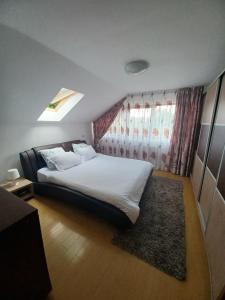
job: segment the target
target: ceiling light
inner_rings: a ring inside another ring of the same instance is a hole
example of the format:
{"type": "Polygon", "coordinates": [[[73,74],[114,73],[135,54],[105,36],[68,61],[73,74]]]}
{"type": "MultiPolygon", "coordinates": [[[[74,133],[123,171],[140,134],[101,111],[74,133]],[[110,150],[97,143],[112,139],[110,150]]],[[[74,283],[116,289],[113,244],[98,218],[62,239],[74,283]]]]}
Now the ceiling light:
{"type": "Polygon", "coordinates": [[[125,67],[125,71],[127,74],[131,74],[136,75],[141,73],[145,71],[149,68],[150,65],[148,61],[144,60],[133,60],[135,61],[131,61],[127,63],[126,63],[125,67]]]}

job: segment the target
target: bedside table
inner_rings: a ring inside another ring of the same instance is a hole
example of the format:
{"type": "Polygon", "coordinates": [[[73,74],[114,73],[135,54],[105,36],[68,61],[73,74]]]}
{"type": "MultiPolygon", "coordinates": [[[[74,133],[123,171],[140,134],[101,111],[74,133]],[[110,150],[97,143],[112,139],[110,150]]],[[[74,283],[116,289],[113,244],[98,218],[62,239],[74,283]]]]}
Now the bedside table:
{"type": "Polygon", "coordinates": [[[1,187],[8,191],[12,193],[21,199],[25,201],[33,197],[33,186],[32,182],[24,178],[20,177],[19,179],[15,180],[16,185],[12,185],[10,181],[7,181],[0,183],[0,187],[1,187]]]}

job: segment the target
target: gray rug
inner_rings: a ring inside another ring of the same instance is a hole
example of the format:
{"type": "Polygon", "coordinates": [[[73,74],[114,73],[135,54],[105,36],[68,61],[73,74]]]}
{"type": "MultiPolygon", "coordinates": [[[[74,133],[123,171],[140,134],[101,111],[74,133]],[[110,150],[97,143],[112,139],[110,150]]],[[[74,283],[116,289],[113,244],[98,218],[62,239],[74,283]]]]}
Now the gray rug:
{"type": "Polygon", "coordinates": [[[171,275],[180,280],[184,280],[186,275],[186,258],[185,235],[185,224],[183,198],[183,187],[182,182],[154,176],[148,182],[140,204],[140,215],[135,225],[129,228],[121,230],[115,235],[112,242],[123,249],[170,275],[171,275]]]}

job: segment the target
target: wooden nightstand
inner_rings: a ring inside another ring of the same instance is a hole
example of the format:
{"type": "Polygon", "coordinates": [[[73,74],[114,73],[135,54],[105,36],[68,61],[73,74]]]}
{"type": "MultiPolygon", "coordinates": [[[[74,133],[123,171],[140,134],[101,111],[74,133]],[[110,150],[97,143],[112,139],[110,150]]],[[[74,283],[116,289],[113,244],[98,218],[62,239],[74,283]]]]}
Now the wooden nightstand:
{"type": "Polygon", "coordinates": [[[0,187],[1,187],[8,191],[12,193],[21,199],[25,201],[33,197],[33,186],[32,182],[22,177],[16,180],[15,181],[16,185],[12,185],[12,183],[8,181],[7,181],[0,183],[0,187]]]}

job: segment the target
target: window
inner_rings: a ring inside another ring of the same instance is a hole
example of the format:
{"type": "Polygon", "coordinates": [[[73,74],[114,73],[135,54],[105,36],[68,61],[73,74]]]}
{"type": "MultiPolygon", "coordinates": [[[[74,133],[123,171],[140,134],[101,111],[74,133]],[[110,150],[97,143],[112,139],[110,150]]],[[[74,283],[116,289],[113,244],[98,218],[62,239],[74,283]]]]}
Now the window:
{"type": "Polygon", "coordinates": [[[166,159],[168,152],[172,135],[175,114],[176,106],[176,93],[166,94],[157,94],[135,97],[129,97],[125,100],[121,109],[106,133],[99,142],[100,151],[105,154],[130,158],[146,160],[152,162],[157,169],[164,170],[166,163],[166,159]]]}
{"type": "Polygon", "coordinates": [[[134,108],[130,109],[130,121],[139,120],[143,118],[150,118],[151,116],[151,108],[141,108],[139,109],[134,108]]]}
{"type": "Polygon", "coordinates": [[[38,121],[61,121],[70,110],[83,98],[84,94],[71,90],[64,88],[62,88],[48,105],[46,109],[43,112],[38,119],[38,121]]]}

